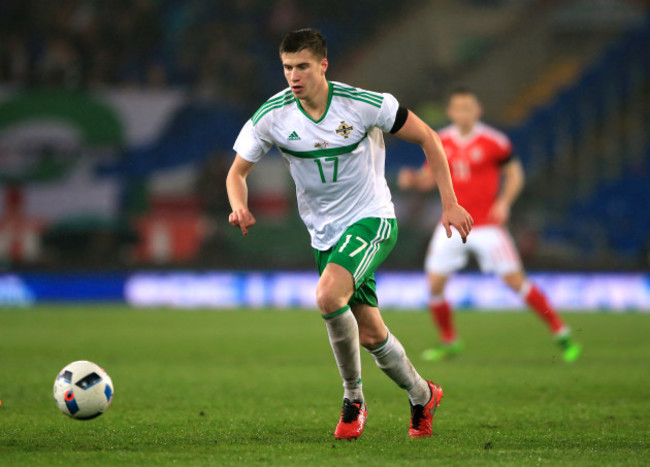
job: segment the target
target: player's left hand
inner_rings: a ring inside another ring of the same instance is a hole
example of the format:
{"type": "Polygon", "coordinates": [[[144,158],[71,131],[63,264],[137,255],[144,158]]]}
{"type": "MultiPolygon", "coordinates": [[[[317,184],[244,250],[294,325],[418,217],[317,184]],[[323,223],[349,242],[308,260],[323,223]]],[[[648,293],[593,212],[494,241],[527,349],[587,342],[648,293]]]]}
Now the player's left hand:
{"type": "Polygon", "coordinates": [[[252,214],[248,209],[235,209],[229,216],[229,222],[232,226],[239,227],[243,235],[246,236],[248,233],[248,228],[253,226],[257,222],[252,214]]]}
{"type": "Polygon", "coordinates": [[[488,214],[488,219],[497,224],[498,225],[502,225],[508,222],[510,215],[510,206],[505,202],[497,200],[492,206],[488,214]]]}
{"type": "Polygon", "coordinates": [[[441,219],[442,224],[446,231],[448,238],[451,238],[452,234],[451,225],[460,233],[463,243],[465,243],[474,222],[471,216],[463,207],[456,203],[447,207],[443,207],[443,213],[441,219]]]}

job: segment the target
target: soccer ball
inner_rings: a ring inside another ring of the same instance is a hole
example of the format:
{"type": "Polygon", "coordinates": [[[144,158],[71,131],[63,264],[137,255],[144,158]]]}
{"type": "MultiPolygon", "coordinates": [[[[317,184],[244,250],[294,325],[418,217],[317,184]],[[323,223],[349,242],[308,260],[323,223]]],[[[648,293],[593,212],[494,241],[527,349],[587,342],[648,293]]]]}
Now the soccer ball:
{"type": "Polygon", "coordinates": [[[53,390],[54,398],[59,409],[65,414],[75,419],[86,420],[97,417],[106,411],[113,399],[113,384],[111,379],[103,368],[89,361],[75,361],[63,368],[55,380],[53,390]]]}

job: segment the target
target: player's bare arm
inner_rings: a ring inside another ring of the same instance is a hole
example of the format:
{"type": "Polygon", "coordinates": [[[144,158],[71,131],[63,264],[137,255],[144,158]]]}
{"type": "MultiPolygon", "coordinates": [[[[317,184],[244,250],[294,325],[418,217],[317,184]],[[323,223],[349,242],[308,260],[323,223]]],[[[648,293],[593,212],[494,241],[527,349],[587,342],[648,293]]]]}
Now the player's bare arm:
{"type": "Polygon", "coordinates": [[[255,219],[248,209],[248,189],[246,179],[255,164],[245,160],[237,154],[229,171],[226,182],[228,196],[232,211],[229,217],[229,223],[234,226],[238,226],[241,230],[243,235],[247,235],[249,227],[255,225],[255,219]]]}
{"type": "Polygon", "coordinates": [[[503,180],[500,194],[491,208],[489,214],[490,219],[496,223],[502,225],[508,222],[510,215],[510,209],[523,189],[525,176],[521,162],[518,159],[514,158],[502,166],[501,171],[503,180]]]}
{"type": "Polygon", "coordinates": [[[426,166],[419,169],[405,168],[401,169],[398,175],[398,187],[403,190],[413,189],[422,192],[428,192],[434,190],[436,186],[436,182],[432,172],[426,166]]]}
{"type": "Polygon", "coordinates": [[[473,224],[473,219],[465,209],[459,205],[453,187],[449,167],[440,138],[437,133],[412,112],[409,110],[407,119],[401,129],[396,133],[398,137],[421,146],[424,152],[431,172],[440,192],[443,210],[441,222],[445,229],[449,238],[452,234],[451,226],[455,227],[465,243],[473,224]]]}

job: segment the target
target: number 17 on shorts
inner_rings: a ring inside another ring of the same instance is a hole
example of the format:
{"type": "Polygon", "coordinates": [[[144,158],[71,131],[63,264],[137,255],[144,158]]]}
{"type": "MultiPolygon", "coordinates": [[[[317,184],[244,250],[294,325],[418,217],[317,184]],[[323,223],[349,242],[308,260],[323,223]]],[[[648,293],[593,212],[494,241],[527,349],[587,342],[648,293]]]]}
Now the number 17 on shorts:
{"type": "Polygon", "coordinates": [[[365,218],[350,226],[344,233],[339,241],[328,254],[327,263],[332,262],[340,265],[349,271],[352,275],[356,284],[362,283],[365,279],[371,275],[386,258],[394,246],[397,238],[397,224],[395,219],[375,218],[365,218]]]}

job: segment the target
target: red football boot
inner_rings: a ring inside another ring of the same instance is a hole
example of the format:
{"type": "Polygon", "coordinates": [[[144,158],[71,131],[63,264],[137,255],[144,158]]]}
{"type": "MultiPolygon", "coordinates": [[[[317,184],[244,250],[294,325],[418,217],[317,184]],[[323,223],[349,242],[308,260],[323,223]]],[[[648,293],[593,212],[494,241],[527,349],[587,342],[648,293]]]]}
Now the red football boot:
{"type": "Polygon", "coordinates": [[[431,391],[431,398],[425,406],[419,405],[411,405],[411,419],[409,431],[409,437],[413,438],[428,437],[432,436],[432,423],[434,414],[437,407],[438,407],[443,396],[443,389],[438,385],[429,381],[427,381],[431,391]]]}
{"type": "Polygon", "coordinates": [[[367,418],[367,408],[365,404],[362,400],[350,400],[346,398],[344,400],[340,419],[335,430],[334,435],[336,439],[357,439],[363,432],[367,418]]]}

